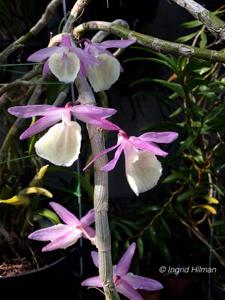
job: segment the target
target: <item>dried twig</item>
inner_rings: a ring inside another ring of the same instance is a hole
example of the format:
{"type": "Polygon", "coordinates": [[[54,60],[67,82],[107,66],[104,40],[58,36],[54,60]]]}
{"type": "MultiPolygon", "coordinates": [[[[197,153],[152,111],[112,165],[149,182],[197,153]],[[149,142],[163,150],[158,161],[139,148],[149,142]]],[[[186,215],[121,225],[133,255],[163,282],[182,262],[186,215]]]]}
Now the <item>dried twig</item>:
{"type": "Polygon", "coordinates": [[[86,5],[88,5],[91,0],[77,0],[71,11],[68,19],[63,29],[63,32],[70,32],[74,23],[78,18],[83,11],[86,5]]]}
{"type": "Polygon", "coordinates": [[[19,48],[23,47],[24,43],[31,37],[33,36],[37,36],[40,31],[44,28],[49,21],[55,14],[55,12],[57,8],[62,2],[62,0],[52,0],[48,5],[44,13],[35,25],[24,35],[11,44],[5,49],[0,53],[0,63],[4,63],[9,55],[13,52],[19,48]]]}
{"type": "Polygon", "coordinates": [[[223,21],[219,18],[212,12],[208,10],[198,3],[193,0],[171,0],[174,2],[185,9],[197,19],[201,21],[208,29],[213,35],[221,41],[225,39],[225,22],[223,21]]]}

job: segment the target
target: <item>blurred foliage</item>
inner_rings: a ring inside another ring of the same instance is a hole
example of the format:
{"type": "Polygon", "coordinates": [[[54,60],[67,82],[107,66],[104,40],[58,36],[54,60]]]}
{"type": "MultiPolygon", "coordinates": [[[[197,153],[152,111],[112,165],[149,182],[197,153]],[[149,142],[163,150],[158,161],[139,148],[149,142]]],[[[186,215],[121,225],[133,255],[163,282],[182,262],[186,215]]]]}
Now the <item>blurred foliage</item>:
{"type": "MultiPolygon", "coordinates": [[[[168,157],[163,159],[164,173],[158,192],[158,200],[157,205],[144,202],[139,202],[139,206],[129,203],[133,209],[132,214],[113,219],[111,223],[112,232],[114,240],[114,251],[117,256],[120,252],[121,240],[138,239],[138,255],[144,259],[146,267],[146,262],[143,257],[144,249],[160,256],[161,264],[163,259],[166,263],[178,266],[187,263],[202,262],[207,266],[209,262],[209,250],[212,245],[213,259],[218,258],[213,263],[225,266],[225,181],[225,161],[224,156],[225,148],[225,69],[222,63],[213,63],[201,59],[180,57],[158,53],[136,45],[135,49],[139,50],[140,56],[125,60],[127,64],[137,63],[153,65],[158,65],[159,79],[148,76],[139,79],[132,83],[133,97],[140,96],[149,96],[157,101],[158,107],[163,117],[163,122],[146,124],[142,132],[149,131],[171,130],[179,132],[179,140],[176,147],[170,148],[168,157]]],[[[191,42],[193,46],[209,48],[213,45],[212,38],[200,21],[191,21],[183,24],[184,27],[192,30],[191,34],[179,38],[179,42],[191,42]]],[[[220,9],[219,14],[225,12],[220,9]]],[[[218,49],[222,48],[218,45],[218,49]]]]}

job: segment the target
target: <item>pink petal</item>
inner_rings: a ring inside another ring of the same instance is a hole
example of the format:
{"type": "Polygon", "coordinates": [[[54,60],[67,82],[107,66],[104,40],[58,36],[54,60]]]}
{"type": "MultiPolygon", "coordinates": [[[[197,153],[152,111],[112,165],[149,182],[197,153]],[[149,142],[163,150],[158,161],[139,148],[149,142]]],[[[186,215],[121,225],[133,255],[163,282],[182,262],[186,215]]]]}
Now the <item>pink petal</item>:
{"type": "Polygon", "coordinates": [[[116,286],[117,291],[126,297],[131,300],[143,300],[142,296],[132,287],[124,280],[122,279],[121,278],[116,286]]]}
{"type": "Polygon", "coordinates": [[[40,62],[45,60],[50,57],[53,53],[57,53],[63,51],[63,49],[59,47],[55,46],[53,47],[44,48],[40,50],[39,50],[31,55],[27,58],[27,61],[36,62],[40,62]]]}
{"type": "Polygon", "coordinates": [[[94,118],[91,116],[88,117],[87,114],[85,117],[85,122],[84,119],[83,117],[82,121],[87,123],[87,124],[91,124],[96,126],[96,127],[110,131],[119,131],[120,129],[117,125],[109,121],[102,118],[94,118]]]}
{"type": "Polygon", "coordinates": [[[61,219],[67,224],[73,226],[81,226],[81,222],[80,221],[77,217],[64,207],[60,204],[55,202],[50,202],[49,204],[61,219]]]}
{"type": "Polygon", "coordinates": [[[146,142],[141,139],[140,139],[136,137],[130,137],[129,139],[129,143],[138,149],[147,151],[160,156],[166,156],[168,153],[160,149],[158,146],[151,142],[146,142]]]}
{"type": "Polygon", "coordinates": [[[92,209],[83,217],[82,217],[80,221],[81,223],[86,225],[90,225],[94,222],[95,218],[95,211],[96,210],[92,209]]]}
{"type": "Polygon", "coordinates": [[[132,39],[125,39],[123,40],[109,40],[102,42],[98,44],[99,43],[94,43],[95,46],[100,47],[104,47],[105,49],[110,48],[125,48],[136,42],[136,40],[132,39]]]}
{"type": "Polygon", "coordinates": [[[98,287],[101,287],[99,288],[103,287],[102,283],[99,276],[94,276],[96,277],[92,277],[85,280],[81,283],[81,286],[98,287]]]}
{"type": "Polygon", "coordinates": [[[81,236],[81,232],[79,229],[73,228],[71,226],[71,230],[63,235],[54,240],[48,244],[43,248],[42,249],[43,252],[50,251],[58,249],[65,249],[77,242],[77,241],[81,236]]]}
{"type": "Polygon", "coordinates": [[[59,121],[61,117],[57,115],[53,114],[55,115],[49,116],[45,116],[38,120],[21,134],[20,139],[22,140],[39,133],[46,129],[47,128],[51,126],[59,121]]]}
{"type": "Polygon", "coordinates": [[[71,112],[74,113],[75,117],[80,120],[84,122],[85,122],[91,118],[99,119],[102,118],[107,118],[113,115],[117,112],[115,109],[108,108],[104,108],[98,107],[91,105],[77,105],[70,108],[71,112]]]}
{"type": "Polygon", "coordinates": [[[119,144],[117,144],[113,146],[100,152],[101,153],[96,154],[92,160],[87,164],[83,170],[84,171],[93,163],[98,159],[109,152],[117,148],[118,146],[119,148],[119,144]]]}
{"type": "Polygon", "coordinates": [[[99,64],[99,62],[97,58],[95,56],[88,53],[82,49],[81,49],[77,47],[74,47],[70,49],[70,51],[76,53],[78,57],[80,60],[80,73],[78,73],[82,76],[86,76],[87,74],[87,70],[89,65],[98,64],[99,64]]]}
{"type": "Polygon", "coordinates": [[[73,45],[72,39],[70,34],[63,34],[62,37],[61,41],[60,46],[65,46],[69,48],[71,48],[73,45]]]}
{"type": "Polygon", "coordinates": [[[10,107],[8,110],[9,113],[18,117],[23,118],[27,118],[35,116],[43,116],[58,110],[59,109],[51,105],[26,105],[24,106],[20,106],[10,107]]]}
{"type": "Polygon", "coordinates": [[[136,247],[136,243],[132,243],[128,248],[121,258],[117,265],[115,269],[115,275],[121,276],[125,275],[128,271],[134,254],[136,247]]]}
{"type": "Polygon", "coordinates": [[[121,154],[124,148],[123,144],[122,146],[121,144],[116,151],[115,154],[114,158],[101,168],[102,171],[108,172],[112,170],[112,168],[113,170],[117,162],[118,161],[121,154]]]}
{"type": "Polygon", "coordinates": [[[53,226],[37,230],[38,231],[35,231],[28,236],[29,239],[40,241],[52,241],[58,238],[71,230],[71,227],[67,225],[63,224],[58,224],[53,226]]]}
{"type": "Polygon", "coordinates": [[[162,289],[163,287],[161,283],[155,280],[148,278],[140,276],[135,275],[131,273],[127,273],[123,278],[127,283],[135,289],[141,289],[150,291],[154,291],[162,289]]]}
{"type": "MultiPolygon", "coordinates": [[[[96,233],[95,230],[88,226],[84,225],[83,224],[81,229],[83,234],[84,239],[85,238],[91,240],[94,238],[96,233]]],[[[78,228],[80,228],[79,226],[78,228]]]]}
{"type": "Polygon", "coordinates": [[[99,261],[98,252],[96,251],[92,251],[91,254],[92,259],[94,264],[98,269],[99,267],[99,261]]]}
{"type": "Polygon", "coordinates": [[[44,64],[42,71],[42,74],[45,76],[49,75],[51,72],[50,71],[48,59],[44,64]]]}
{"type": "Polygon", "coordinates": [[[140,136],[139,135],[139,140],[140,139],[147,142],[164,143],[170,143],[176,139],[177,139],[178,135],[178,133],[174,132],[148,132],[144,134],[140,136]]]}

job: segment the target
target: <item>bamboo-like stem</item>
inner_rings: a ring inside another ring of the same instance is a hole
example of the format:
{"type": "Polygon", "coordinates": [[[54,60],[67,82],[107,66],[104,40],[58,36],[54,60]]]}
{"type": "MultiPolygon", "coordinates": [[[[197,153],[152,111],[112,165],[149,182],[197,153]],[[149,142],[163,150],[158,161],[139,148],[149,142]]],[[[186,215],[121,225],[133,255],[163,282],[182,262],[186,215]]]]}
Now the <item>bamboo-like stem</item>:
{"type": "MultiPolygon", "coordinates": [[[[108,173],[100,170],[107,162],[107,158],[106,155],[96,161],[94,165],[94,198],[95,220],[96,235],[95,240],[95,244],[98,250],[99,260],[99,275],[102,282],[106,300],[119,300],[119,297],[114,285],[113,280],[113,273],[111,253],[111,238],[108,221],[108,173]]],[[[95,98],[93,93],[86,79],[77,79],[76,84],[79,94],[79,101],[83,104],[89,104],[96,105],[95,98]]],[[[105,149],[103,133],[99,129],[94,126],[88,126],[88,130],[93,156],[105,149]]]]}
{"type": "Polygon", "coordinates": [[[185,9],[197,19],[201,21],[213,35],[221,41],[225,39],[225,22],[223,21],[212,12],[208,10],[198,3],[193,0],[171,0],[174,2],[185,9]]]}
{"type": "Polygon", "coordinates": [[[24,43],[31,37],[33,36],[37,36],[40,31],[46,26],[49,21],[55,14],[55,12],[57,8],[62,2],[62,0],[52,0],[47,6],[45,11],[41,17],[35,25],[24,35],[11,44],[5,49],[0,53],[0,63],[4,63],[9,55],[13,52],[19,48],[23,47],[24,43]]]}
{"type": "Polygon", "coordinates": [[[129,39],[135,39],[137,43],[146,47],[153,50],[176,55],[180,55],[190,57],[195,57],[208,60],[214,62],[220,62],[225,63],[225,56],[224,52],[218,52],[220,51],[206,49],[195,47],[190,46],[185,44],[172,42],[164,40],[151,36],[132,31],[122,26],[113,24],[114,23],[99,21],[92,21],[90,22],[84,23],[74,28],[73,33],[74,36],[77,37],[81,34],[86,31],[95,31],[100,30],[105,31],[111,34],[113,34],[119,37],[129,39]]]}

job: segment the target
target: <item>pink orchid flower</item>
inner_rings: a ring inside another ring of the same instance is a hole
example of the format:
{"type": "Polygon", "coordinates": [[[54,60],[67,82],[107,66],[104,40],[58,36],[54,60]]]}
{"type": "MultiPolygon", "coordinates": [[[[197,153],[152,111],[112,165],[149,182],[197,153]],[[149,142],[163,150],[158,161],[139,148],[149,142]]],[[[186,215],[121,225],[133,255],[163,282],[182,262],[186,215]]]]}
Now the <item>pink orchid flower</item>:
{"type": "Polygon", "coordinates": [[[65,224],[60,223],[60,224],[55,225],[35,231],[28,236],[29,239],[40,241],[49,241],[51,242],[41,249],[43,252],[50,251],[58,249],[65,249],[70,246],[77,242],[80,237],[83,237],[90,240],[94,238],[95,234],[95,230],[89,226],[94,222],[95,213],[93,208],[80,220],[74,215],[69,211],[61,205],[55,202],[50,202],[50,205],[57,214],[64,222],[65,224]]]}
{"type": "Polygon", "coordinates": [[[131,188],[137,196],[141,193],[151,189],[156,185],[162,173],[161,163],[157,160],[156,155],[161,156],[166,156],[168,153],[160,149],[155,143],[170,143],[175,140],[179,135],[175,132],[148,132],[138,137],[132,136],[129,137],[124,131],[120,130],[118,134],[118,141],[116,145],[104,150],[95,156],[91,162],[84,168],[84,170],[91,164],[103,155],[117,148],[114,158],[100,169],[107,172],[113,170],[119,158],[123,151],[125,156],[125,165],[126,177],[129,184],[131,188]]]}
{"type": "Polygon", "coordinates": [[[112,54],[112,53],[107,50],[109,48],[125,48],[129,46],[134,43],[135,43],[135,39],[130,39],[126,40],[110,40],[99,43],[94,43],[90,41],[89,42],[85,42],[85,46],[84,51],[89,54],[95,57],[100,62],[97,64],[87,64],[86,69],[87,77],[92,86],[94,91],[97,92],[109,89],[118,79],[120,75],[121,70],[121,66],[119,62],[112,54]]]}
{"type": "Polygon", "coordinates": [[[61,42],[59,46],[55,46],[44,48],[36,52],[29,56],[27,60],[33,62],[40,62],[45,61],[43,69],[43,74],[46,75],[50,73],[54,74],[59,80],[65,83],[69,83],[74,81],[79,73],[84,75],[85,69],[86,64],[98,64],[98,60],[92,55],[90,55],[83,50],[75,46],[70,35],[68,34],[63,34],[62,37],[61,42]]]}
{"type": "Polygon", "coordinates": [[[41,132],[47,128],[51,127],[44,136],[41,137],[35,144],[35,148],[37,155],[51,162],[56,165],[63,166],[71,166],[78,158],[80,152],[81,140],[81,126],[75,121],[71,121],[72,116],[77,119],[104,129],[110,130],[117,127],[110,125],[112,123],[105,119],[116,113],[116,110],[112,109],[96,107],[91,105],[75,105],[68,103],[63,107],[57,107],[50,105],[35,105],[17,106],[9,108],[8,112],[20,118],[29,118],[35,116],[43,116],[21,134],[20,139],[25,139],[41,132]]]}
{"type": "MultiPolygon", "coordinates": [[[[133,256],[135,251],[136,245],[135,243],[132,243],[124,254],[121,258],[117,265],[113,269],[113,280],[117,291],[129,299],[134,300],[143,300],[142,296],[135,290],[140,289],[150,291],[154,291],[162,289],[163,287],[158,281],[148,278],[136,275],[132,273],[128,273],[133,256]]],[[[82,286],[95,287],[103,287],[102,283],[99,276],[97,276],[84,280],[81,284],[82,286]]],[[[91,254],[94,263],[96,267],[99,267],[98,253],[93,251],[91,254]]]]}

